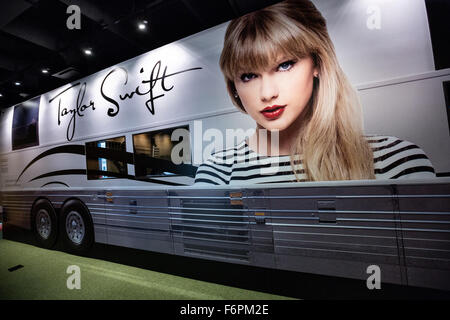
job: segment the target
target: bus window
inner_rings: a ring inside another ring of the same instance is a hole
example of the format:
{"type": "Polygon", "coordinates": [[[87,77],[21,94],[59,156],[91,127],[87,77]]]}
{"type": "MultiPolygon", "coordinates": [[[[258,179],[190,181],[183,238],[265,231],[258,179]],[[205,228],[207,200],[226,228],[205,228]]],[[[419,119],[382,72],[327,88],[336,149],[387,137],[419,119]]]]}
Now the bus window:
{"type": "Polygon", "coordinates": [[[14,109],[12,129],[12,149],[15,150],[33,146],[39,145],[38,124],[39,114],[39,110],[40,96],[33,99],[17,105],[14,109]]]}
{"type": "Polygon", "coordinates": [[[178,164],[190,164],[191,160],[189,136],[189,129],[187,125],[182,127],[170,128],[162,130],[133,135],[135,170],[136,177],[143,178],[150,176],[187,175],[191,175],[187,172],[183,172],[186,168],[189,172],[189,167],[178,164]],[[172,159],[173,155],[178,159],[172,159]],[[172,142],[172,137],[175,141],[172,142]]]}
{"type": "Polygon", "coordinates": [[[122,137],[112,138],[99,141],[90,142],[86,143],[86,150],[87,172],[88,180],[114,178],[126,178],[128,173],[127,170],[127,157],[125,137],[122,137]]]}

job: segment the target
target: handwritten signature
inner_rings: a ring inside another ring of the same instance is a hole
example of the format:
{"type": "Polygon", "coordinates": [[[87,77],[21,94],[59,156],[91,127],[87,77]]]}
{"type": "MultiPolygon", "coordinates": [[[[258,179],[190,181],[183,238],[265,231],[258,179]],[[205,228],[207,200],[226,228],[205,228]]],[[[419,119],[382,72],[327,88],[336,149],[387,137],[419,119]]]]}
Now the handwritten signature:
{"type": "MultiPolygon", "coordinates": [[[[165,93],[154,96],[154,88],[159,82],[162,90],[165,92],[171,91],[174,87],[173,85],[169,87],[166,84],[166,79],[170,77],[191,71],[202,69],[201,67],[187,69],[169,74],[167,74],[167,65],[162,72],[162,64],[159,60],[153,67],[148,78],[141,81],[141,85],[137,86],[133,91],[121,94],[115,99],[107,94],[108,90],[108,85],[112,80],[108,80],[113,73],[117,72],[121,72],[124,77],[123,86],[127,85],[128,81],[128,72],[124,67],[119,67],[112,70],[105,76],[101,83],[100,92],[103,99],[112,104],[107,111],[107,116],[114,117],[120,112],[120,101],[131,99],[135,96],[142,96],[149,95],[145,103],[147,109],[153,116],[155,113],[155,100],[165,96],[165,93]]],[[[87,87],[87,82],[79,82],[72,85],[48,100],[50,104],[58,98],[58,126],[62,125],[60,120],[68,115],[70,119],[67,126],[66,137],[68,141],[72,140],[75,134],[76,128],[77,117],[83,117],[86,111],[90,110],[95,111],[96,105],[94,101],[90,100],[88,104],[83,103],[87,87]],[[75,107],[62,107],[62,98],[67,91],[78,88],[78,94],[75,107]]],[[[140,73],[144,73],[144,68],[140,68],[140,73]]]]}

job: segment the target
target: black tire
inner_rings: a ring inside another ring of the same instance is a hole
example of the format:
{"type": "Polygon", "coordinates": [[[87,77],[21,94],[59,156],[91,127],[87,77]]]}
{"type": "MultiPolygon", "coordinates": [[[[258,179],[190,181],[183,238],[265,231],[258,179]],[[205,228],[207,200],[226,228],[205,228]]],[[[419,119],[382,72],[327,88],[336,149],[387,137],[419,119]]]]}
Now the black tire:
{"type": "Polygon", "coordinates": [[[88,209],[81,201],[75,200],[70,200],[65,203],[61,209],[60,222],[60,232],[64,247],[71,252],[79,254],[83,254],[87,253],[94,243],[94,231],[92,219],[88,209]]]}
{"type": "Polygon", "coordinates": [[[56,213],[52,205],[49,201],[44,199],[39,199],[33,207],[31,215],[31,226],[36,240],[39,246],[49,249],[55,245],[57,239],[58,233],[58,221],[56,213]]]}

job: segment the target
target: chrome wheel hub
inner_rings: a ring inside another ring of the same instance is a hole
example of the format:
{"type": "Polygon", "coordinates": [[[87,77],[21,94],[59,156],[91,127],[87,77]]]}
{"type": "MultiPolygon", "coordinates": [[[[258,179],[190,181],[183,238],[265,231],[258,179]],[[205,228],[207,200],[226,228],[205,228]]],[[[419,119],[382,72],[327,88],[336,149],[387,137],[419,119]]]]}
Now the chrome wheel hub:
{"type": "Polygon", "coordinates": [[[76,244],[80,244],[83,240],[85,235],[85,227],[84,222],[82,217],[79,213],[75,211],[71,211],[67,216],[65,221],[66,231],[68,237],[72,242],[76,244]]]}
{"type": "Polygon", "coordinates": [[[45,240],[49,238],[51,231],[52,225],[50,216],[47,210],[43,209],[40,209],[37,214],[36,219],[36,228],[39,235],[39,236],[45,240]]]}

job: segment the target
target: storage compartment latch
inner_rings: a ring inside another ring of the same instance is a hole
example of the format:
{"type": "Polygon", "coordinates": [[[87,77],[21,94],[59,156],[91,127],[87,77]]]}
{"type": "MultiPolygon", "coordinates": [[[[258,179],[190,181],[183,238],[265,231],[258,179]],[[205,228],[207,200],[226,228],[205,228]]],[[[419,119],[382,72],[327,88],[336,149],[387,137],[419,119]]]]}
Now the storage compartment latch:
{"type": "Polygon", "coordinates": [[[336,214],[335,210],[336,210],[335,200],[320,200],[317,202],[319,221],[319,223],[336,223],[336,214]]]}
{"type": "Polygon", "coordinates": [[[265,213],[263,212],[255,212],[254,214],[256,223],[259,224],[265,224],[266,222],[265,218],[265,213]]]}
{"type": "Polygon", "coordinates": [[[230,192],[229,196],[230,198],[230,204],[233,205],[243,205],[242,192],[230,192]]]}

